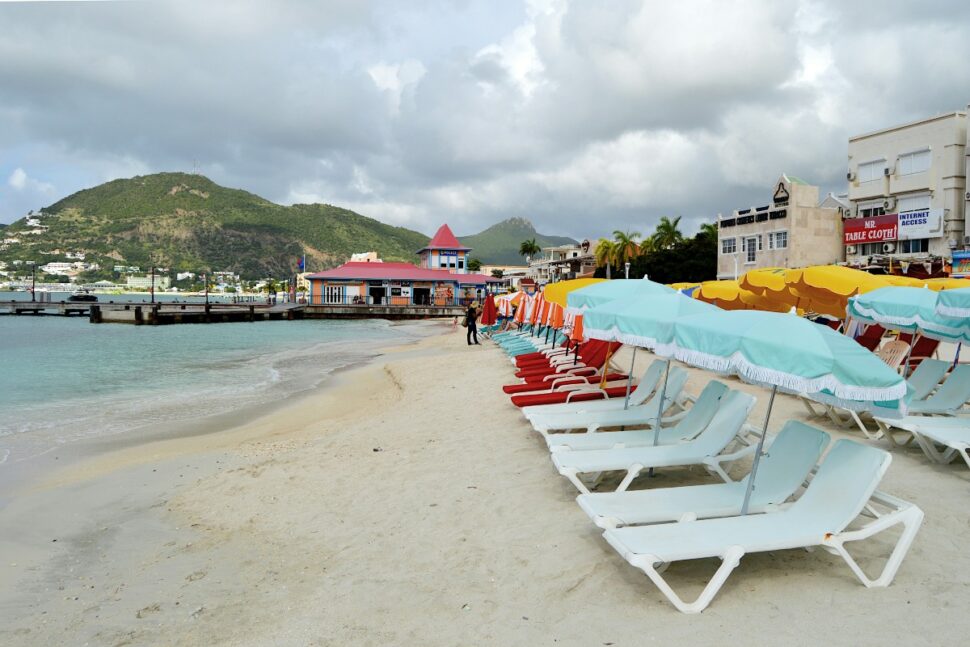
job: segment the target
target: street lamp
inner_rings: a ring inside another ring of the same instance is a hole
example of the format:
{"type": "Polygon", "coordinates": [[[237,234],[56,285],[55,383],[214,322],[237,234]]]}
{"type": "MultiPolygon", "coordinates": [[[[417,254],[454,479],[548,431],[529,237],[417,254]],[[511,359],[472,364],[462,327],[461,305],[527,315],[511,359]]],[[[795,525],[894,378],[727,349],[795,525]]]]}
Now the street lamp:
{"type": "Polygon", "coordinates": [[[625,263],[625,278],[629,280],[629,272],[631,265],[632,264],[628,261],[626,262],[625,263]]]}

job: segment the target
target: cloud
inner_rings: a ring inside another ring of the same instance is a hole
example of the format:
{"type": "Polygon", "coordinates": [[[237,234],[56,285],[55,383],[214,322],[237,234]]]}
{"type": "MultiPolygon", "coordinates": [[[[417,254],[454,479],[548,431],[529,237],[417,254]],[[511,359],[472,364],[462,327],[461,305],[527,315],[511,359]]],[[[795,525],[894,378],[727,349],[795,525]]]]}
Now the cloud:
{"type": "Polygon", "coordinates": [[[16,191],[21,192],[29,191],[29,192],[49,195],[53,193],[54,189],[53,185],[49,183],[40,181],[30,177],[27,174],[22,168],[18,167],[12,172],[8,178],[8,185],[16,191]]]}
{"type": "Polygon", "coordinates": [[[18,168],[13,171],[8,179],[8,184],[16,190],[20,191],[24,189],[27,183],[27,174],[20,168],[18,168]]]}
{"type": "Polygon", "coordinates": [[[594,3],[571,0],[423,0],[403,6],[389,0],[290,2],[0,3],[0,124],[0,168],[9,178],[0,200],[0,220],[10,220],[65,194],[114,177],[165,170],[200,170],[222,184],[241,187],[280,202],[323,201],[430,233],[443,221],[468,234],[509,216],[529,217],[544,232],[592,238],[619,228],[649,231],[661,215],[682,215],[685,230],[736,207],[763,203],[775,178],[785,171],[821,185],[823,191],[842,189],[848,136],[965,106],[970,85],[970,41],[964,37],[970,6],[954,0],[917,5],[900,1],[844,3],[827,0],[654,3],[636,0],[594,3]],[[47,195],[23,169],[59,189],[47,195]]]}

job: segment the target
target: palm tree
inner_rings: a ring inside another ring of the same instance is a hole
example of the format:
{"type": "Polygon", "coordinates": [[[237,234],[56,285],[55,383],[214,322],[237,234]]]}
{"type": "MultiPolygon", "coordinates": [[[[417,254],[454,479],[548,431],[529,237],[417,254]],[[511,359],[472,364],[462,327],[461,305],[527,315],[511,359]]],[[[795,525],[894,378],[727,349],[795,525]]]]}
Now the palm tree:
{"type": "Polygon", "coordinates": [[[519,249],[519,254],[527,258],[527,260],[533,257],[541,251],[541,248],[534,238],[521,242],[519,249]]]}
{"type": "Polygon", "coordinates": [[[637,232],[624,232],[620,230],[613,231],[614,239],[614,258],[615,264],[619,267],[636,258],[640,253],[640,246],[637,240],[641,235],[637,232]]]}
{"type": "Polygon", "coordinates": [[[668,249],[672,247],[683,240],[683,236],[678,227],[681,217],[679,216],[672,220],[665,216],[660,218],[660,221],[653,236],[653,243],[655,248],[660,249],[668,249]]]}
{"type": "Polygon", "coordinates": [[[606,267],[606,278],[611,279],[611,266],[615,260],[616,243],[605,238],[601,238],[597,243],[594,255],[597,267],[606,267]]]}
{"type": "Polygon", "coordinates": [[[715,223],[704,223],[700,225],[699,235],[702,237],[716,242],[718,238],[718,225],[715,223]]]}

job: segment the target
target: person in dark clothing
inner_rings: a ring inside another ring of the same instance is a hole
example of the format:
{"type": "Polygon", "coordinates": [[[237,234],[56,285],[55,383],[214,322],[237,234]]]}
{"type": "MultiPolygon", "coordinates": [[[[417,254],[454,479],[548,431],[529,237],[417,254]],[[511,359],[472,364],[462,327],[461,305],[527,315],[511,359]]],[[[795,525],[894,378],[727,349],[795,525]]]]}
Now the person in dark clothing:
{"type": "Polygon", "coordinates": [[[478,318],[477,302],[473,302],[469,307],[466,313],[466,324],[467,332],[466,336],[468,345],[472,345],[474,337],[474,344],[479,345],[477,334],[477,316],[478,318]]]}

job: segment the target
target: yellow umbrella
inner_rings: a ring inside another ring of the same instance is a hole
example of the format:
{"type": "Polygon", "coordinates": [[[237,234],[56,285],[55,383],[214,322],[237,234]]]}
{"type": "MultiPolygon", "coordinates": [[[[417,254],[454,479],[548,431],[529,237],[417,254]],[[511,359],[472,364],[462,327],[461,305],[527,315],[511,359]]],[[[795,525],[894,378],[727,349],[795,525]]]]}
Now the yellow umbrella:
{"type": "Polygon", "coordinates": [[[604,281],[606,279],[597,279],[585,278],[562,281],[546,285],[543,290],[543,296],[545,301],[555,303],[565,308],[567,304],[566,300],[568,292],[596,283],[604,281]]]}
{"type": "Polygon", "coordinates": [[[886,281],[889,285],[907,287],[924,287],[926,281],[914,278],[895,275],[884,275],[879,277],[877,277],[886,281]]]}
{"type": "Polygon", "coordinates": [[[748,305],[741,300],[741,289],[737,281],[729,280],[702,282],[694,292],[693,298],[707,302],[728,310],[749,309],[748,305]]]}
{"type": "Polygon", "coordinates": [[[699,287],[702,284],[693,282],[680,282],[676,283],[668,284],[669,287],[678,291],[687,290],[699,287]]]}
{"type": "Polygon", "coordinates": [[[784,268],[761,268],[759,269],[751,270],[742,275],[739,280],[739,284],[743,289],[760,294],[767,292],[778,293],[788,293],[787,286],[785,281],[785,277],[788,270],[784,268]]]}
{"type": "Polygon", "coordinates": [[[970,280],[946,277],[948,278],[937,278],[924,280],[924,283],[932,290],[937,291],[970,287],[970,280]]]}
{"type": "Polygon", "coordinates": [[[872,275],[866,272],[846,267],[828,265],[830,266],[813,266],[789,271],[786,275],[786,283],[790,292],[795,296],[808,301],[799,301],[799,306],[806,309],[844,319],[849,297],[893,284],[886,277],[872,275]]]}

